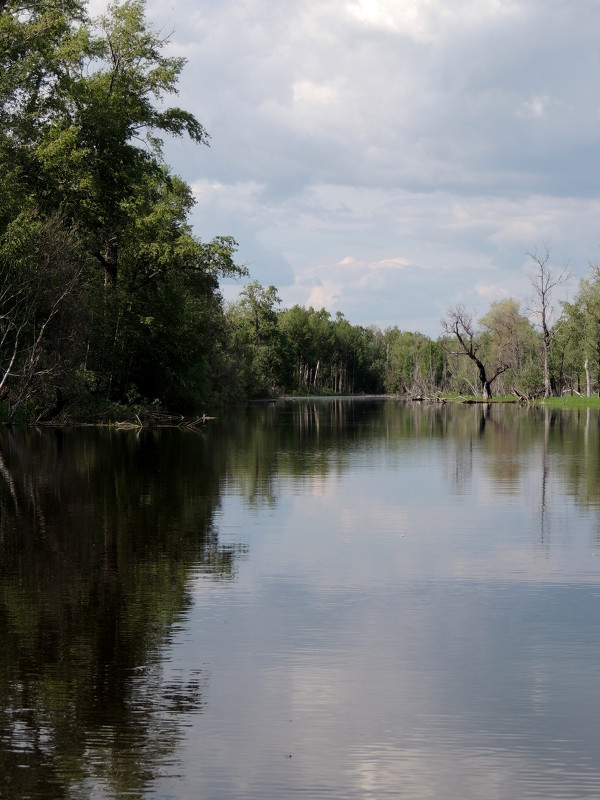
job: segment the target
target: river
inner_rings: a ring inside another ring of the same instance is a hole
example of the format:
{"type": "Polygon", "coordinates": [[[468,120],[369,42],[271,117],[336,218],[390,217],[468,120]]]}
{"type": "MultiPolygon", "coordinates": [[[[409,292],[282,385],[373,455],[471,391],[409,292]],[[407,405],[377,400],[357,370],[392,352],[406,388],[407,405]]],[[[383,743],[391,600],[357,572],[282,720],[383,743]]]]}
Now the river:
{"type": "Polygon", "coordinates": [[[198,430],[0,429],[0,798],[78,800],[124,798],[184,800],[448,799],[600,798],[600,418],[597,412],[554,412],[510,406],[425,405],[388,400],[291,400],[251,407],[211,421],[198,430]]]}

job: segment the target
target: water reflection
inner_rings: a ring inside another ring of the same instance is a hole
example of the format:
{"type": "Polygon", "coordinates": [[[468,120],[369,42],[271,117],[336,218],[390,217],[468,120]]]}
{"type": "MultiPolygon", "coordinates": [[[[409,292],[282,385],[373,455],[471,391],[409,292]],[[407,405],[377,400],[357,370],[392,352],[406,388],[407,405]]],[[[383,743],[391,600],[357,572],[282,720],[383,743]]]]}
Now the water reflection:
{"type": "Polygon", "coordinates": [[[331,399],[261,405],[216,421],[199,435],[180,431],[0,431],[0,797],[281,798],[298,792],[309,798],[445,797],[600,797],[600,760],[596,751],[600,712],[600,567],[597,561],[600,497],[600,432],[597,413],[568,414],[516,407],[431,405],[331,399]]]}
{"type": "MultiPolygon", "coordinates": [[[[251,425],[246,418],[238,429],[240,436],[239,451],[231,465],[230,476],[250,503],[275,502],[277,495],[277,481],[292,475],[305,479],[328,476],[332,471],[342,472],[354,463],[357,454],[371,454],[382,447],[400,453],[406,448],[418,459],[423,447],[444,443],[448,477],[457,492],[469,494],[473,487],[473,450],[482,456],[478,468],[484,470],[495,492],[509,495],[521,492],[527,470],[540,471],[540,493],[546,494],[551,464],[553,476],[567,492],[588,507],[600,506],[600,427],[598,411],[562,412],[539,408],[482,404],[466,407],[453,404],[427,405],[397,401],[330,399],[314,399],[303,402],[284,401],[254,409],[251,425]]],[[[544,510],[546,505],[543,496],[540,501],[544,510]]]]}
{"type": "Polygon", "coordinates": [[[186,581],[190,569],[199,567],[218,578],[232,577],[232,554],[219,547],[212,520],[219,498],[220,471],[206,450],[177,436],[97,431],[0,431],[0,633],[0,694],[2,698],[0,786],[11,797],[93,797],[92,786],[104,786],[110,796],[126,790],[140,797],[158,767],[172,758],[179,735],[179,715],[202,709],[206,675],[188,668],[175,680],[163,683],[161,663],[170,634],[191,604],[186,581]]]}

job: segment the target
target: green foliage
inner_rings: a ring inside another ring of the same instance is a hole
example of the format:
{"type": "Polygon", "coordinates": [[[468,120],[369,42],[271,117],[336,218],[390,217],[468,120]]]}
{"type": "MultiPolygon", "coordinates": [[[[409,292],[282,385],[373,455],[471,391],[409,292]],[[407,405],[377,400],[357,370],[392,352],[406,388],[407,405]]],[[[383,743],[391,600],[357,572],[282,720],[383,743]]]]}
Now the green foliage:
{"type": "Polygon", "coordinates": [[[296,305],[281,312],[279,322],[287,358],[286,377],[287,386],[292,390],[307,393],[313,391],[320,392],[327,388],[323,377],[331,373],[331,363],[335,347],[332,321],[328,312],[323,309],[317,311],[311,307],[307,309],[296,305]]]}
{"type": "Polygon", "coordinates": [[[81,251],[81,243],[76,231],[57,215],[46,218],[40,216],[30,209],[22,209],[0,233],[0,389],[8,403],[7,420],[12,422],[21,406],[37,407],[32,402],[35,397],[40,404],[55,402],[56,386],[67,379],[69,363],[79,348],[73,332],[81,320],[80,304],[90,277],[90,262],[81,251]]]}
{"type": "Polygon", "coordinates": [[[539,363],[541,340],[528,319],[520,313],[519,303],[512,299],[492,303],[489,312],[476,323],[474,315],[461,306],[449,309],[443,323],[447,337],[445,345],[449,356],[449,388],[460,393],[480,394],[486,400],[493,398],[492,390],[501,394],[513,393],[527,397],[535,396],[543,385],[538,383],[539,373],[535,365],[539,363]]]}
{"type": "Polygon", "coordinates": [[[490,309],[479,322],[483,329],[484,343],[484,350],[489,361],[495,370],[499,364],[506,365],[506,369],[497,377],[496,390],[501,393],[508,394],[515,390],[529,398],[533,397],[543,391],[543,371],[540,364],[541,341],[529,319],[521,313],[518,301],[510,298],[492,303],[490,309]]]}
{"type": "Polygon", "coordinates": [[[18,403],[35,417],[60,405],[77,406],[83,414],[111,403],[159,401],[179,407],[201,406],[220,397],[225,329],[219,278],[245,274],[235,263],[236,241],[224,235],[205,243],[195,238],[187,220],[194,203],[191,189],[163,164],[161,134],[189,136],[196,144],[208,144],[208,134],[190,112],[165,105],[165,97],[175,92],[184,60],[163,54],[165,42],[145,21],[143,0],[128,0],[110,5],[105,15],[93,24],[87,18],[82,4],[73,0],[43,0],[34,5],[8,1],[0,6],[0,86],[3,102],[0,118],[0,154],[5,168],[0,179],[0,275],[4,333],[0,332],[0,391],[7,392],[12,409],[18,403]]]}
{"type": "Polygon", "coordinates": [[[285,373],[287,385],[292,391],[302,393],[335,393],[339,394],[359,392],[375,393],[383,391],[382,371],[383,365],[382,334],[377,329],[352,326],[339,311],[333,320],[326,310],[305,309],[299,306],[295,306],[280,313],[280,326],[286,357],[285,373]]]}
{"type": "Polygon", "coordinates": [[[230,305],[227,314],[230,350],[235,360],[238,379],[237,394],[252,398],[269,397],[282,391],[283,350],[276,307],[281,301],[274,286],[263,288],[257,280],[243,288],[238,303],[230,305]]]}
{"type": "Polygon", "coordinates": [[[589,393],[600,393],[600,273],[597,267],[592,267],[589,276],[580,282],[578,292],[572,303],[564,303],[562,316],[558,323],[555,339],[551,353],[554,374],[558,376],[561,388],[584,393],[588,393],[586,369],[586,364],[589,377],[589,393]]]}
{"type": "Polygon", "coordinates": [[[444,353],[440,341],[436,342],[419,333],[403,332],[395,327],[385,331],[384,339],[386,367],[385,372],[385,386],[387,391],[402,394],[434,394],[440,386],[444,370],[444,353]]]}

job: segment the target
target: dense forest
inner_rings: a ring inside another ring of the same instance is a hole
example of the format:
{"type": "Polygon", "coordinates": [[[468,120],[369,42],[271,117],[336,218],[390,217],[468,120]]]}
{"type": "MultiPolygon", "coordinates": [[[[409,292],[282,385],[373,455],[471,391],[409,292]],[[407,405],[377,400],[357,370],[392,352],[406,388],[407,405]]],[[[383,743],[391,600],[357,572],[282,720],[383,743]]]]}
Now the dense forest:
{"type": "Polygon", "coordinates": [[[0,400],[4,421],[24,420],[109,419],[167,409],[183,413],[203,413],[221,404],[293,393],[397,393],[430,397],[451,392],[484,396],[513,393],[526,399],[574,390],[589,395],[600,390],[600,271],[593,267],[572,302],[553,314],[553,290],[569,276],[551,268],[549,250],[531,253],[533,308],[523,309],[513,298],[494,303],[482,318],[459,306],[448,310],[436,340],[416,332],[351,325],[342,314],[296,306],[282,310],[276,287],[251,282],[244,267],[236,263],[236,242],[230,235],[203,242],[194,235],[188,219],[194,203],[192,189],[165,164],[162,136],[186,136],[196,145],[209,145],[209,134],[191,113],[164,103],[175,91],[184,60],[164,55],[166,42],[146,20],[143,0],[130,0],[109,6],[105,16],[91,22],[83,0],[0,0],[0,400]],[[234,276],[247,281],[237,302],[225,305],[219,286],[220,278],[234,276]]]}

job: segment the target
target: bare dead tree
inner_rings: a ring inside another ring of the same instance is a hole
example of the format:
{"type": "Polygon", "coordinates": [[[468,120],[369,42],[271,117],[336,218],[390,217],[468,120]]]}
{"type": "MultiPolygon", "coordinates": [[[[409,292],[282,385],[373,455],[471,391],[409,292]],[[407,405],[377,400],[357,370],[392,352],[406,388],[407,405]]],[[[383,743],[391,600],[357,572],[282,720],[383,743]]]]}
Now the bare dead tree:
{"type": "Polygon", "coordinates": [[[549,370],[549,358],[551,345],[557,330],[551,326],[554,315],[554,308],[552,304],[552,293],[555,288],[567,282],[572,276],[566,267],[561,268],[558,272],[553,271],[550,265],[550,249],[545,242],[541,254],[536,250],[526,253],[533,263],[534,268],[530,276],[530,282],[534,290],[534,297],[529,310],[535,325],[540,328],[542,333],[543,353],[544,397],[549,397],[552,393],[552,388],[549,370]]]}
{"type": "Polygon", "coordinates": [[[498,363],[493,374],[488,375],[488,369],[478,354],[480,350],[480,342],[477,340],[473,314],[467,311],[462,304],[448,310],[446,317],[441,321],[445,333],[456,337],[461,349],[453,354],[460,356],[467,356],[475,365],[477,369],[483,398],[487,400],[492,399],[492,383],[510,367],[503,360],[498,363]]]}

